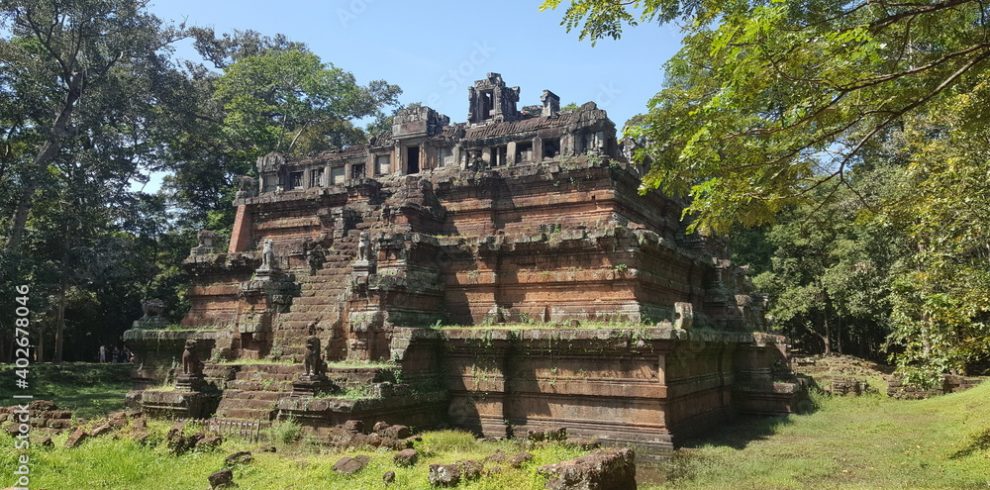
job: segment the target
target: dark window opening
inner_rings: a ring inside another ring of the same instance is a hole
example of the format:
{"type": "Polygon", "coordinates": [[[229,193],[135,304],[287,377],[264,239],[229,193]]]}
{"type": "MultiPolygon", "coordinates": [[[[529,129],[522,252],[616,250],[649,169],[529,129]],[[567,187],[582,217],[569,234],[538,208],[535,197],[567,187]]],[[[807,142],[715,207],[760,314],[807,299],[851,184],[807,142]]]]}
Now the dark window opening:
{"type": "Polygon", "coordinates": [[[407,174],[414,174],[419,173],[420,169],[419,154],[419,147],[407,147],[407,174]]]}
{"type": "Polygon", "coordinates": [[[560,139],[558,138],[543,139],[543,159],[549,159],[557,157],[560,153],[560,139]]]}
{"type": "Polygon", "coordinates": [[[351,168],[351,178],[359,180],[365,177],[365,164],[354,164],[351,168]]]}
{"type": "Polygon", "coordinates": [[[519,163],[532,160],[532,142],[516,142],[515,162],[519,163]]]}
{"type": "Polygon", "coordinates": [[[289,175],[289,189],[303,189],[303,178],[304,172],[300,171],[298,172],[291,172],[289,175]]]}

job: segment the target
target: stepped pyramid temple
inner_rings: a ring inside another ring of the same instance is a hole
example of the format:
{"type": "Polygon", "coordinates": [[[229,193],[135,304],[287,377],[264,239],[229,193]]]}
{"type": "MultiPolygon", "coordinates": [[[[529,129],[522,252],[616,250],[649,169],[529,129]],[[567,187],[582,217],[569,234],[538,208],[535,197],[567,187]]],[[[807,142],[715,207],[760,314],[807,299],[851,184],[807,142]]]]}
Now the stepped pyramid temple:
{"type": "Polygon", "coordinates": [[[218,425],[248,421],[264,424],[291,417],[329,445],[378,421],[421,428],[448,424],[492,437],[518,437],[565,428],[569,434],[637,448],[642,457],[662,457],[680,437],[714,426],[735,414],[790,412],[797,391],[787,377],[786,339],[763,331],[763,298],[750,292],[744,269],[730,263],[723,243],[687,233],[680,219],[683,203],[655,192],[639,193],[642,168],[628,162],[612,121],[593,102],[562,112],[558,95],[544,89],[537,105],[519,107],[521,88],[507,86],[499,74],[491,73],[468,88],[468,122],[456,123],[426,106],[407,107],[396,115],[390,132],[373,136],[370,143],[293,160],[274,153],[257,160],[257,178],[241,177],[233,229],[222,233],[203,231],[184,265],[194,279],[188,295],[192,307],[179,326],[163,327],[158,302],[147,301],[144,315],[124,336],[146,379],[175,379],[176,389],[151,389],[132,394],[130,401],[153,415],[205,418],[218,425]]]}

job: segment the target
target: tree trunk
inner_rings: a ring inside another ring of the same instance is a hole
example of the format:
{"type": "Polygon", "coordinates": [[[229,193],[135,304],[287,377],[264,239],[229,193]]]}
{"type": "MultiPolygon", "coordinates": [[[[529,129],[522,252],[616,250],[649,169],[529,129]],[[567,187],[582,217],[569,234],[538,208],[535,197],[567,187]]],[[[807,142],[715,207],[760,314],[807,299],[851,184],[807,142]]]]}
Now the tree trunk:
{"type": "MultiPolygon", "coordinates": [[[[60,267],[59,293],[55,324],[54,353],[54,363],[61,363],[63,360],[64,335],[65,325],[65,309],[69,254],[68,240],[70,239],[68,229],[68,219],[63,219],[62,259],[60,267]]],[[[63,214],[67,211],[63,208],[63,214]]]]}
{"type": "Polygon", "coordinates": [[[64,333],[65,322],[64,322],[66,287],[64,276],[60,283],[58,303],[56,314],[56,326],[54,344],[54,363],[61,363],[63,360],[64,333]]]}
{"type": "Polygon", "coordinates": [[[10,254],[19,246],[33,203],[33,196],[37,186],[37,181],[30,173],[42,170],[53,160],[60,150],[69,130],[69,124],[75,104],[81,95],[82,73],[78,73],[71,78],[68,92],[60,110],[53,124],[47,139],[28,170],[27,176],[11,221],[11,228],[5,248],[5,253],[10,254]]]}
{"type": "Polygon", "coordinates": [[[823,324],[825,332],[821,337],[824,343],[824,355],[831,355],[831,347],[830,343],[831,331],[827,315],[823,319],[823,324]]]}
{"type": "Polygon", "coordinates": [[[37,362],[44,362],[45,358],[45,331],[43,322],[39,322],[38,325],[36,343],[35,349],[36,357],[37,362]]]}
{"type": "Polygon", "coordinates": [[[843,344],[842,340],[843,338],[842,323],[841,318],[837,320],[836,332],[837,348],[838,352],[840,355],[844,353],[843,350],[843,344]]]}

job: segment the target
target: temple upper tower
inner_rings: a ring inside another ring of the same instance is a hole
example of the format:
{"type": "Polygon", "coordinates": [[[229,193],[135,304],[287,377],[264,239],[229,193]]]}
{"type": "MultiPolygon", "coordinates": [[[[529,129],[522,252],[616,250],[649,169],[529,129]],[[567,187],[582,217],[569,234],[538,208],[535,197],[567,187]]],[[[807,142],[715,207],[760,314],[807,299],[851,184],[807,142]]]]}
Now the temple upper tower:
{"type": "Polygon", "coordinates": [[[511,121],[519,118],[519,113],[516,105],[519,100],[520,87],[507,87],[500,74],[491,72],[487,74],[486,78],[475,82],[473,86],[469,87],[469,108],[468,123],[473,125],[491,122],[511,121]]]}

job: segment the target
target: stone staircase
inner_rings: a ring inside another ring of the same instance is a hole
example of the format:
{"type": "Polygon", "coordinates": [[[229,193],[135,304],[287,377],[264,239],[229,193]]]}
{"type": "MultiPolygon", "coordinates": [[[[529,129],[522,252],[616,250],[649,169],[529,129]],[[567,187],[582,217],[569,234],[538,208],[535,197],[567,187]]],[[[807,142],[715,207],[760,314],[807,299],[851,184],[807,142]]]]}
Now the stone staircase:
{"type": "MultiPolygon", "coordinates": [[[[341,318],[345,300],[350,286],[351,264],[355,258],[359,234],[359,230],[351,230],[344,238],[336,240],[331,250],[327,251],[324,265],[312,275],[308,269],[292,270],[300,287],[300,296],[294,299],[289,311],[279,316],[274,327],[273,354],[280,358],[301,361],[305,350],[304,340],[308,335],[308,326],[315,320],[322,331],[324,337],[328,337],[341,318]]],[[[323,338],[324,344],[329,338],[323,338]]]]}
{"type": "Polygon", "coordinates": [[[216,418],[240,420],[272,420],[275,415],[275,405],[278,399],[290,395],[292,390],[292,382],[302,373],[303,365],[273,364],[248,364],[240,366],[232,380],[228,381],[216,413],[216,418]]]}

